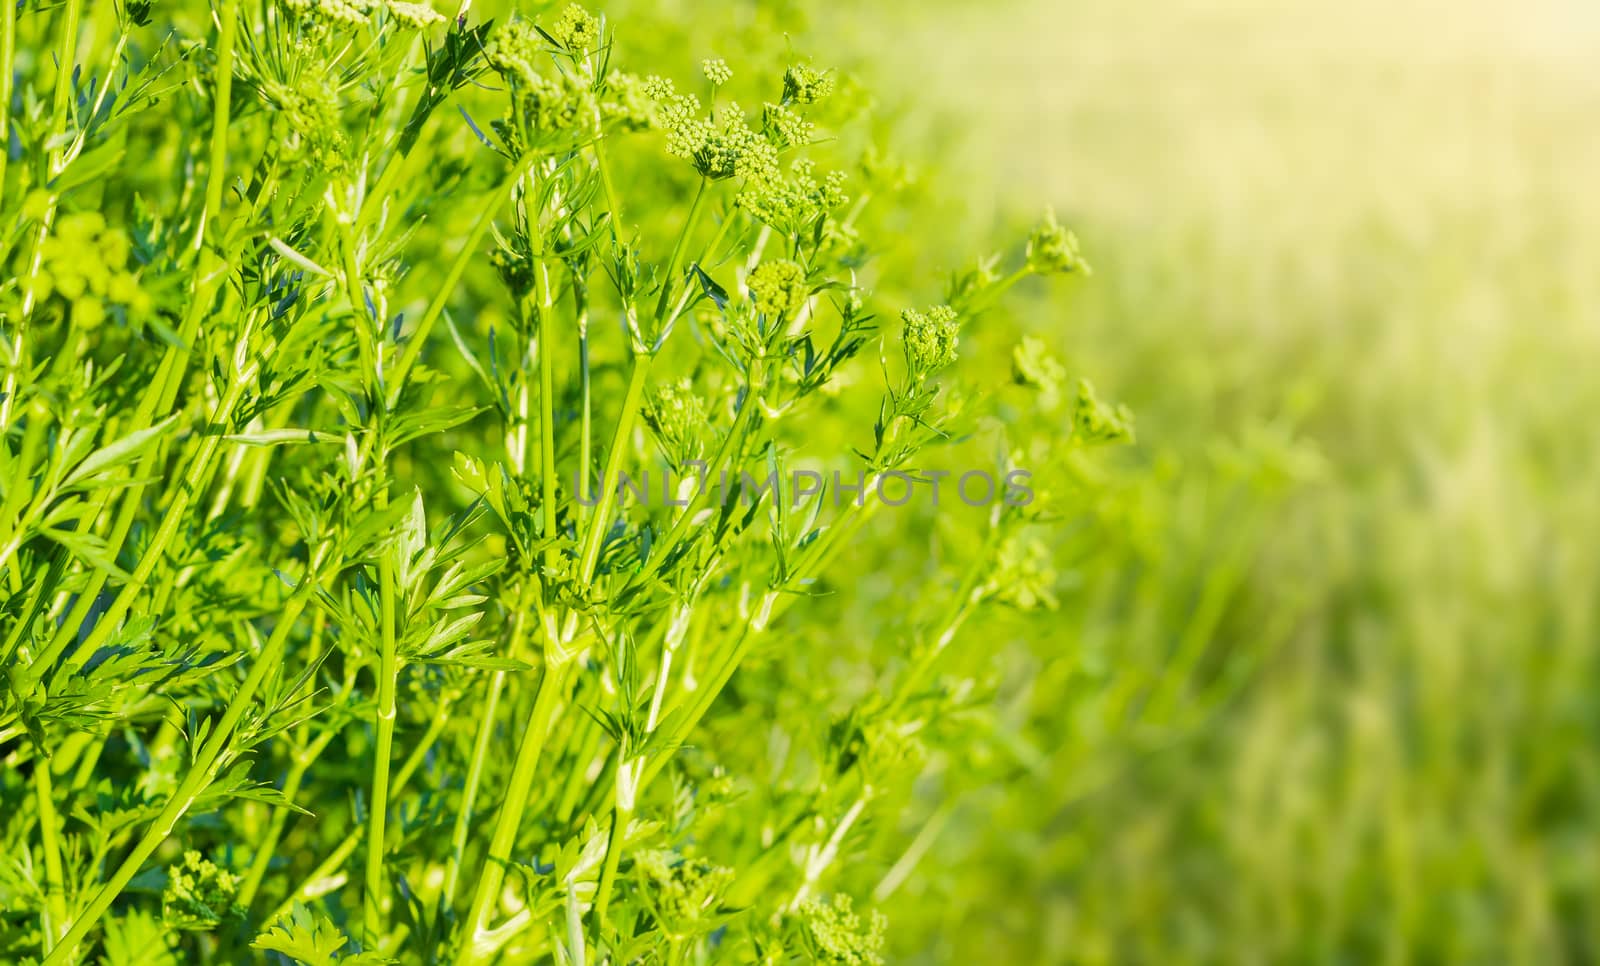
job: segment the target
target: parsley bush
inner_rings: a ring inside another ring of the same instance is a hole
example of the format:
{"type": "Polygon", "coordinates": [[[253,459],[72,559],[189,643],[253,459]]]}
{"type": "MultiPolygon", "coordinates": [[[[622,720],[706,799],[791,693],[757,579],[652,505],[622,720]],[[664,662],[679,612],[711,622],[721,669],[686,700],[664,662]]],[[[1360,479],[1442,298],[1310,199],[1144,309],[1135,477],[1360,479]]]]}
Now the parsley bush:
{"type": "Polygon", "coordinates": [[[402,0],[270,0],[216,5],[4,5],[0,241],[8,280],[0,291],[0,748],[7,862],[0,870],[0,956],[39,962],[879,962],[891,926],[875,907],[913,876],[927,843],[913,834],[874,867],[861,837],[963,771],[988,684],[944,669],[980,612],[1055,604],[1059,535],[1102,532],[1103,446],[1132,440],[1132,419],[1030,339],[1015,345],[1013,372],[959,372],[962,341],[1024,278],[1088,274],[1077,240],[1053,218],[930,293],[882,276],[877,254],[916,242],[881,226],[917,213],[895,200],[907,173],[855,133],[866,98],[851,80],[796,53],[668,75],[630,47],[630,26],[581,9],[442,12],[402,0]],[[954,453],[992,480],[1032,474],[1026,498],[945,499],[940,511],[896,506],[890,481],[936,493],[954,453]],[[621,479],[673,481],[653,499],[621,479]],[[854,595],[881,608],[850,620],[854,595]]]}

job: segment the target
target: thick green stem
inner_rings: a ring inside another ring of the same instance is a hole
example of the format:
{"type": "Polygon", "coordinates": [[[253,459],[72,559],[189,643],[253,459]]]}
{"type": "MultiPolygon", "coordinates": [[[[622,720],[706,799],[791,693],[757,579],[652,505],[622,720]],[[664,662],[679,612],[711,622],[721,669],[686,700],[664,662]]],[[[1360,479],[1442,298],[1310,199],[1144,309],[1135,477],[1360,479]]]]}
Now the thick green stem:
{"type": "Polygon", "coordinates": [[[53,799],[53,790],[49,759],[39,758],[35,763],[34,775],[40,834],[45,864],[45,906],[41,918],[42,948],[47,955],[54,947],[56,938],[69,927],[60,843],[58,833],[59,822],[53,799]]]}
{"type": "MultiPolygon", "coordinates": [[[[572,663],[569,659],[554,663],[547,663],[498,815],[469,915],[465,921],[465,934],[455,962],[459,966],[478,963],[490,950],[483,941],[489,937],[490,920],[497,905],[506,865],[517,836],[541,752],[567,688],[572,663]]],[[[555,656],[560,652],[560,642],[549,642],[546,655],[555,656]]]]}

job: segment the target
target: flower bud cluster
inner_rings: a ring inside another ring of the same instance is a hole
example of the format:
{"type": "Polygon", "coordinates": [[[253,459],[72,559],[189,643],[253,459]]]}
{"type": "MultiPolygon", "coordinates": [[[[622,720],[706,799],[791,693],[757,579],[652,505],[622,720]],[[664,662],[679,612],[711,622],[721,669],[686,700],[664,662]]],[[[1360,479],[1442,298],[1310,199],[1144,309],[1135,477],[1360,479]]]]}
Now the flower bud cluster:
{"type": "Polygon", "coordinates": [[[241,918],[245,912],[236,900],[239,877],[219,867],[196,851],[186,851],[182,862],[169,869],[167,884],[162,897],[162,920],[168,928],[184,930],[210,930],[227,921],[241,918]]]}
{"type": "Polygon", "coordinates": [[[708,414],[705,400],[696,390],[692,379],[686,378],[660,385],[646,402],[641,415],[653,433],[669,461],[678,466],[700,458],[705,453],[702,432],[707,423],[708,414]]]}
{"type": "Polygon", "coordinates": [[[934,306],[925,313],[906,308],[900,315],[904,324],[903,341],[908,365],[914,378],[920,379],[946,368],[956,361],[959,331],[959,322],[955,311],[948,306],[934,306]]]}
{"type": "Polygon", "coordinates": [[[802,903],[797,911],[803,937],[811,948],[815,962],[843,966],[872,966],[883,962],[882,953],[888,920],[882,913],[874,911],[866,922],[854,910],[850,895],[839,893],[828,903],[812,900],[802,903]]]}
{"type": "Polygon", "coordinates": [[[787,260],[775,260],[762,263],[752,270],[746,280],[752,304],[758,313],[770,319],[790,319],[801,310],[810,294],[805,271],[799,264],[787,260]]]}
{"type": "Polygon", "coordinates": [[[773,173],[770,177],[749,183],[739,195],[738,203],[754,217],[778,231],[790,235],[809,231],[817,219],[847,203],[848,198],[843,189],[844,175],[840,172],[830,172],[819,182],[816,177],[814,163],[807,159],[798,159],[791,167],[792,176],[785,178],[773,173]]]}
{"type": "Polygon", "coordinates": [[[1034,231],[1029,239],[1026,250],[1026,258],[1029,269],[1038,274],[1067,274],[1071,273],[1092,274],[1092,268],[1081,255],[1076,235],[1058,224],[1053,212],[1047,212],[1044,220],[1034,231]]]}
{"type": "Polygon", "coordinates": [[[1114,406],[1101,401],[1089,380],[1080,380],[1073,416],[1074,435],[1082,443],[1121,443],[1134,441],[1134,416],[1127,406],[1121,404],[1114,406]]]}
{"type": "Polygon", "coordinates": [[[829,96],[834,90],[834,79],[829,75],[802,64],[790,66],[783,76],[783,99],[784,103],[812,104],[829,96]]]}

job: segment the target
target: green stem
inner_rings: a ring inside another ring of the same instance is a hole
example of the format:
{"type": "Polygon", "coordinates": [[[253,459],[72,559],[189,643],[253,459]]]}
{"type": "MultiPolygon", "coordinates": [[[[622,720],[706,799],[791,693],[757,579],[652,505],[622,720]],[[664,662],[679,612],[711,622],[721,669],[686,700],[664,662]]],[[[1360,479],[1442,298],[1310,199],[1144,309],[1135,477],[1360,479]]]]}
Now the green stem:
{"type": "Polygon", "coordinates": [[[391,552],[384,552],[379,563],[381,622],[381,666],[379,670],[376,719],[376,746],[374,756],[364,900],[365,925],[371,941],[376,944],[384,932],[383,902],[384,888],[384,843],[389,792],[390,762],[396,714],[396,685],[398,673],[395,620],[395,577],[391,552]]]}
{"type": "Polygon", "coordinates": [[[548,265],[541,259],[536,265],[538,304],[538,354],[541,412],[540,436],[541,450],[540,457],[543,534],[546,544],[543,558],[551,579],[558,564],[559,549],[556,543],[556,496],[557,470],[555,458],[555,418],[556,404],[554,382],[554,320],[555,308],[550,286],[548,265]]]}
{"type": "MultiPolygon", "coordinates": [[[[498,704],[507,679],[507,671],[495,671],[490,680],[487,697],[484,705],[463,791],[462,803],[453,829],[451,858],[447,868],[443,894],[446,906],[453,902],[463,861],[477,795],[491,747],[498,704]]],[[[529,621],[525,583],[518,595],[508,654],[515,659],[521,652],[529,621]]]]}
{"type": "Polygon", "coordinates": [[[0,3],[0,210],[3,210],[7,165],[9,158],[10,120],[10,109],[15,59],[16,2],[0,3]]]}
{"type": "Polygon", "coordinates": [[[615,504],[617,492],[616,480],[624,460],[633,426],[638,413],[653,357],[648,354],[635,354],[632,358],[630,374],[621,409],[600,481],[600,492],[596,511],[590,520],[580,558],[579,581],[586,584],[592,579],[609,525],[610,516],[615,504]]]}
{"type": "MultiPolygon", "coordinates": [[[[149,580],[181,525],[194,498],[204,487],[212,459],[219,445],[221,435],[207,435],[198,448],[188,470],[151,541],[129,579],[107,610],[97,619],[93,629],[76,653],[88,659],[118,630],[132,603],[149,580]]],[[[207,422],[212,426],[225,426],[242,395],[246,381],[243,375],[236,373],[207,422]]]]}
{"type": "MultiPolygon", "coordinates": [[[[53,100],[53,110],[57,134],[65,135],[69,111],[73,100],[72,79],[76,65],[76,45],[81,23],[82,0],[67,0],[65,7],[65,17],[57,60],[57,75],[53,100]]],[[[52,178],[60,173],[58,167],[66,145],[64,141],[51,151],[49,162],[49,173],[52,178]]]]}
{"type": "Polygon", "coordinates": [[[588,309],[581,280],[574,277],[574,288],[578,333],[581,403],[579,456],[577,478],[578,507],[577,511],[580,525],[586,525],[591,498],[592,422],[592,379],[588,330],[588,309]]]}
{"type": "Polygon", "coordinates": [[[227,153],[227,133],[230,122],[232,77],[238,2],[222,2],[221,7],[217,51],[212,136],[211,140],[206,198],[205,222],[209,223],[221,215],[227,153]]]}
{"type": "MultiPolygon", "coordinates": [[[[591,912],[597,939],[603,939],[607,924],[606,915],[619,863],[622,846],[621,839],[631,818],[631,810],[624,810],[620,805],[612,812],[608,833],[605,856],[591,912]]],[[[620,768],[630,768],[632,763],[623,763],[620,768]]]]}
{"type": "Polygon", "coordinates": [[[658,323],[664,318],[672,294],[678,284],[678,276],[689,239],[698,223],[703,207],[709,181],[703,177],[699,183],[679,234],[674,245],[663,281],[655,313],[658,323]]]}
{"type": "Polygon", "coordinates": [[[40,757],[35,763],[34,775],[40,834],[45,866],[45,907],[42,914],[42,951],[47,954],[52,951],[56,938],[69,927],[65,893],[65,884],[58,831],[58,817],[54,806],[50,760],[40,757]]]}
{"type": "MultiPolygon", "coordinates": [[[[483,939],[488,937],[490,920],[497,904],[506,866],[518,832],[542,749],[566,690],[572,660],[566,659],[555,663],[547,663],[498,815],[469,915],[465,921],[466,932],[455,962],[457,966],[467,966],[480,962],[489,949],[484,947],[483,939]]],[[[549,642],[546,654],[555,658],[559,653],[559,642],[549,642]]]]}

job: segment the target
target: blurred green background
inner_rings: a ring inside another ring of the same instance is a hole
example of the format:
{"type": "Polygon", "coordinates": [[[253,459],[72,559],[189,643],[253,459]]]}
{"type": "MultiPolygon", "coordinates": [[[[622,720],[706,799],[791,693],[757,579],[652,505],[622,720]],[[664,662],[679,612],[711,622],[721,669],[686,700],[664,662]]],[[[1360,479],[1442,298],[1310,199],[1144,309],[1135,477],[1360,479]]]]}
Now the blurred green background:
{"type": "MultiPolygon", "coordinates": [[[[1139,415],[1137,534],[1105,553],[1059,611],[1012,629],[1033,659],[1008,658],[1005,718],[1038,757],[937,812],[921,874],[889,899],[895,959],[958,962],[1585,962],[1600,957],[1598,625],[1600,473],[1600,7],[1574,0],[1506,4],[1187,0],[1042,3],[899,4],[813,12],[816,34],[853,37],[849,63],[881,97],[877,116],[909,156],[940,158],[918,201],[946,227],[933,238],[963,255],[1052,205],[1082,238],[1096,277],[1017,308],[1017,316],[1139,415]]],[[[972,338],[1000,366],[1007,342],[972,338]]]]}

